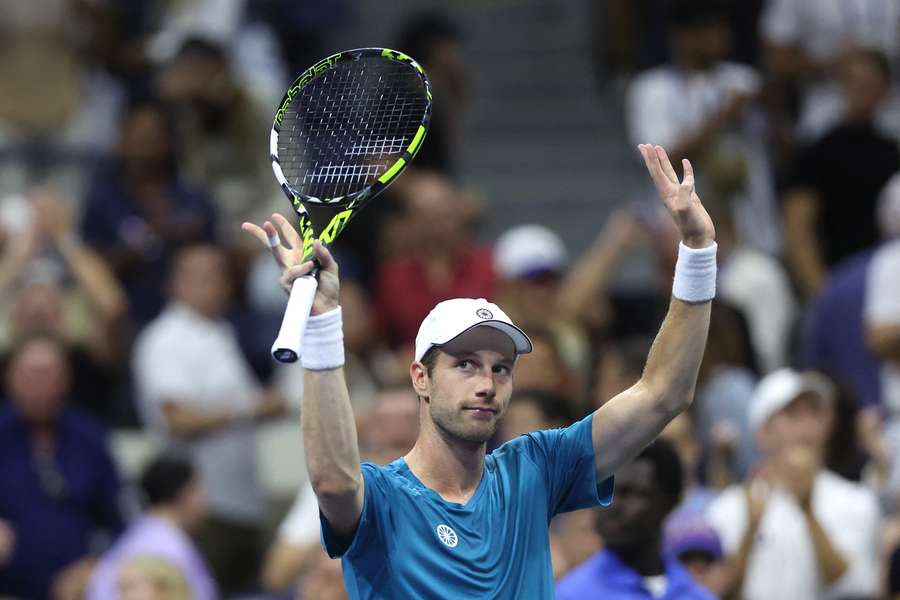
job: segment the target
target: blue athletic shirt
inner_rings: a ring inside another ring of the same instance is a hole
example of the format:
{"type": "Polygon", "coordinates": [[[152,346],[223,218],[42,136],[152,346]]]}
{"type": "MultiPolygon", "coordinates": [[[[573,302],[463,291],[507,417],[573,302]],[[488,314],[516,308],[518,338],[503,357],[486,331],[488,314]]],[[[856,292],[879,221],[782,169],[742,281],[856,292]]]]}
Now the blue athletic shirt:
{"type": "Polygon", "coordinates": [[[357,529],[349,541],[334,533],[322,515],[322,543],[331,558],[341,557],[345,583],[350,599],[462,598],[547,599],[554,598],[548,528],[551,518],[557,514],[612,502],[613,478],[597,483],[591,431],[592,415],[567,428],[533,432],[507,442],[485,457],[483,476],[472,498],[465,504],[447,502],[417,479],[402,458],[382,467],[368,463],[361,465],[365,484],[364,504],[357,529]]]}

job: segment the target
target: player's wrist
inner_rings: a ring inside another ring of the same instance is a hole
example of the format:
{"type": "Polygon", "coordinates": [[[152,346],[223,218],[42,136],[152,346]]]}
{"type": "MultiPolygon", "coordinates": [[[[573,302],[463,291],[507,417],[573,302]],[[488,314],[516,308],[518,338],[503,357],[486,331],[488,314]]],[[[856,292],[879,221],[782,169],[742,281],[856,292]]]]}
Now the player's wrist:
{"type": "Polygon", "coordinates": [[[673,297],[686,302],[699,303],[711,301],[715,297],[716,277],[717,272],[716,263],[717,246],[714,241],[709,245],[694,249],[683,242],[679,246],[679,251],[675,269],[672,293],[673,297]]]}
{"type": "Polygon", "coordinates": [[[302,366],[308,370],[327,370],[339,368],[345,364],[342,324],[342,312],[340,306],[336,306],[331,310],[310,316],[307,322],[305,331],[303,335],[301,359],[302,366]]]}

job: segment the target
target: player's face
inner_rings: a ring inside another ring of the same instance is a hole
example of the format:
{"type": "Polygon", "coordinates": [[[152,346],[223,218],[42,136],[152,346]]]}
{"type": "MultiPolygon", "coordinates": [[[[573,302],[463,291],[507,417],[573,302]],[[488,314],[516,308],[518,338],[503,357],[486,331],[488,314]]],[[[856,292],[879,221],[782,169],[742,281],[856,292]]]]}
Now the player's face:
{"type": "Polygon", "coordinates": [[[505,334],[490,327],[477,327],[442,347],[431,376],[427,382],[427,409],[435,426],[443,432],[461,440],[480,444],[485,442],[493,436],[508,405],[512,390],[512,371],[515,360],[514,346],[511,339],[505,334]]]}

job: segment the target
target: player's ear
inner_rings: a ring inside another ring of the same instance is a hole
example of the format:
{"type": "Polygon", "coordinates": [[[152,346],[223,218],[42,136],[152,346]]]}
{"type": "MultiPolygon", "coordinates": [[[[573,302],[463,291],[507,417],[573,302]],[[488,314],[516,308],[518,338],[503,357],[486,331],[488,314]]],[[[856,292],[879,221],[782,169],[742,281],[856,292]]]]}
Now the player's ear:
{"type": "Polygon", "coordinates": [[[415,393],[421,398],[428,399],[428,380],[429,378],[426,367],[422,362],[415,361],[410,364],[410,374],[411,380],[415,393]]]}

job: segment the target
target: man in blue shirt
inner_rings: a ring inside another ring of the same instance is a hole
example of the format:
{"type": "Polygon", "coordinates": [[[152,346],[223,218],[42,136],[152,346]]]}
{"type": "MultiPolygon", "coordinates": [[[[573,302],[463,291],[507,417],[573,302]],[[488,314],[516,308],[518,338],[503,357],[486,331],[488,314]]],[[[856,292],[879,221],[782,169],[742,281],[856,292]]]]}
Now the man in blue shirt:
{"type": "Polygon", "coordinates": [[[662,551],[663,523],[679,500],[683,485],[681,464],[674,448],[665,439],[659,439],[642,451],[635,460],[621,468],[617,473],[617,502],[609,509],[598,513],[597,528],[605,544],[604,549],[561,579],[556,588],[556,600],[573,600],[585,598],[601,598],[605,600],[711,600],[715,597],[696,582],[674,556],[664,556],[662,551]]]}
{"type": "MultiPolygon", "coordinates": [[[[665,425],[690,404],[706,340],[715,275],[715,228],[695,192],[691,163],[684,161],[684,180],[680,182],[663,148],[644,144],[639,148],[660,195],[680,229],[682,239],[669,312],[650,353],[641,379],[588,417],[565,429],[530,433],[508,442],[487,456],[485,443],[493,436],[510,400],[516,356],[531,351],[531,342],[498,307],[482,299],[457,299],[439,303],[423,322],[416,339],[415,359],[409,370],[412,385],[420,400],[420,435],[411,452],[385,467],[360,463],[355,424],[343,372],[342,328],[337,265],[328,250],[318,242],[313,245],[320,268],[317,292],[303,338],[302,362],[305,368],[302,428],[309,476],[320,506],[323,544],[332,557],[342,556],[344,579],[350,598],[553,598],[553,588],[547,527],[554,514],[611,502],[612,475],[658,435],[665,425]]],[[[284,217],[276,215],[262,227],[246,223],[243,228],[270,248],[283,271],[281,282],[285,289],[313,268],[312,261],[303,262],[302,241],[284,217]]]]}
{"type": "Polygon", "coordinates": [[[112,458],[107,450],[104,430],[92,418],[64,404],[70,383],[65,349],[58,339],[41,334],[34,334],[18,342],[12,353],[7,373],[6,402],[0,406],[0,527],[11,532],[11,538],[0,544],[0,595],[39,600],[55,595],[54,589],[69,587],[85,581],[93,561],[92,554],[101,549],[96,544],[98,532],[104,531],[111,537],[123,528],[123,516],[120,509],[120,484],[112,458]]]}

